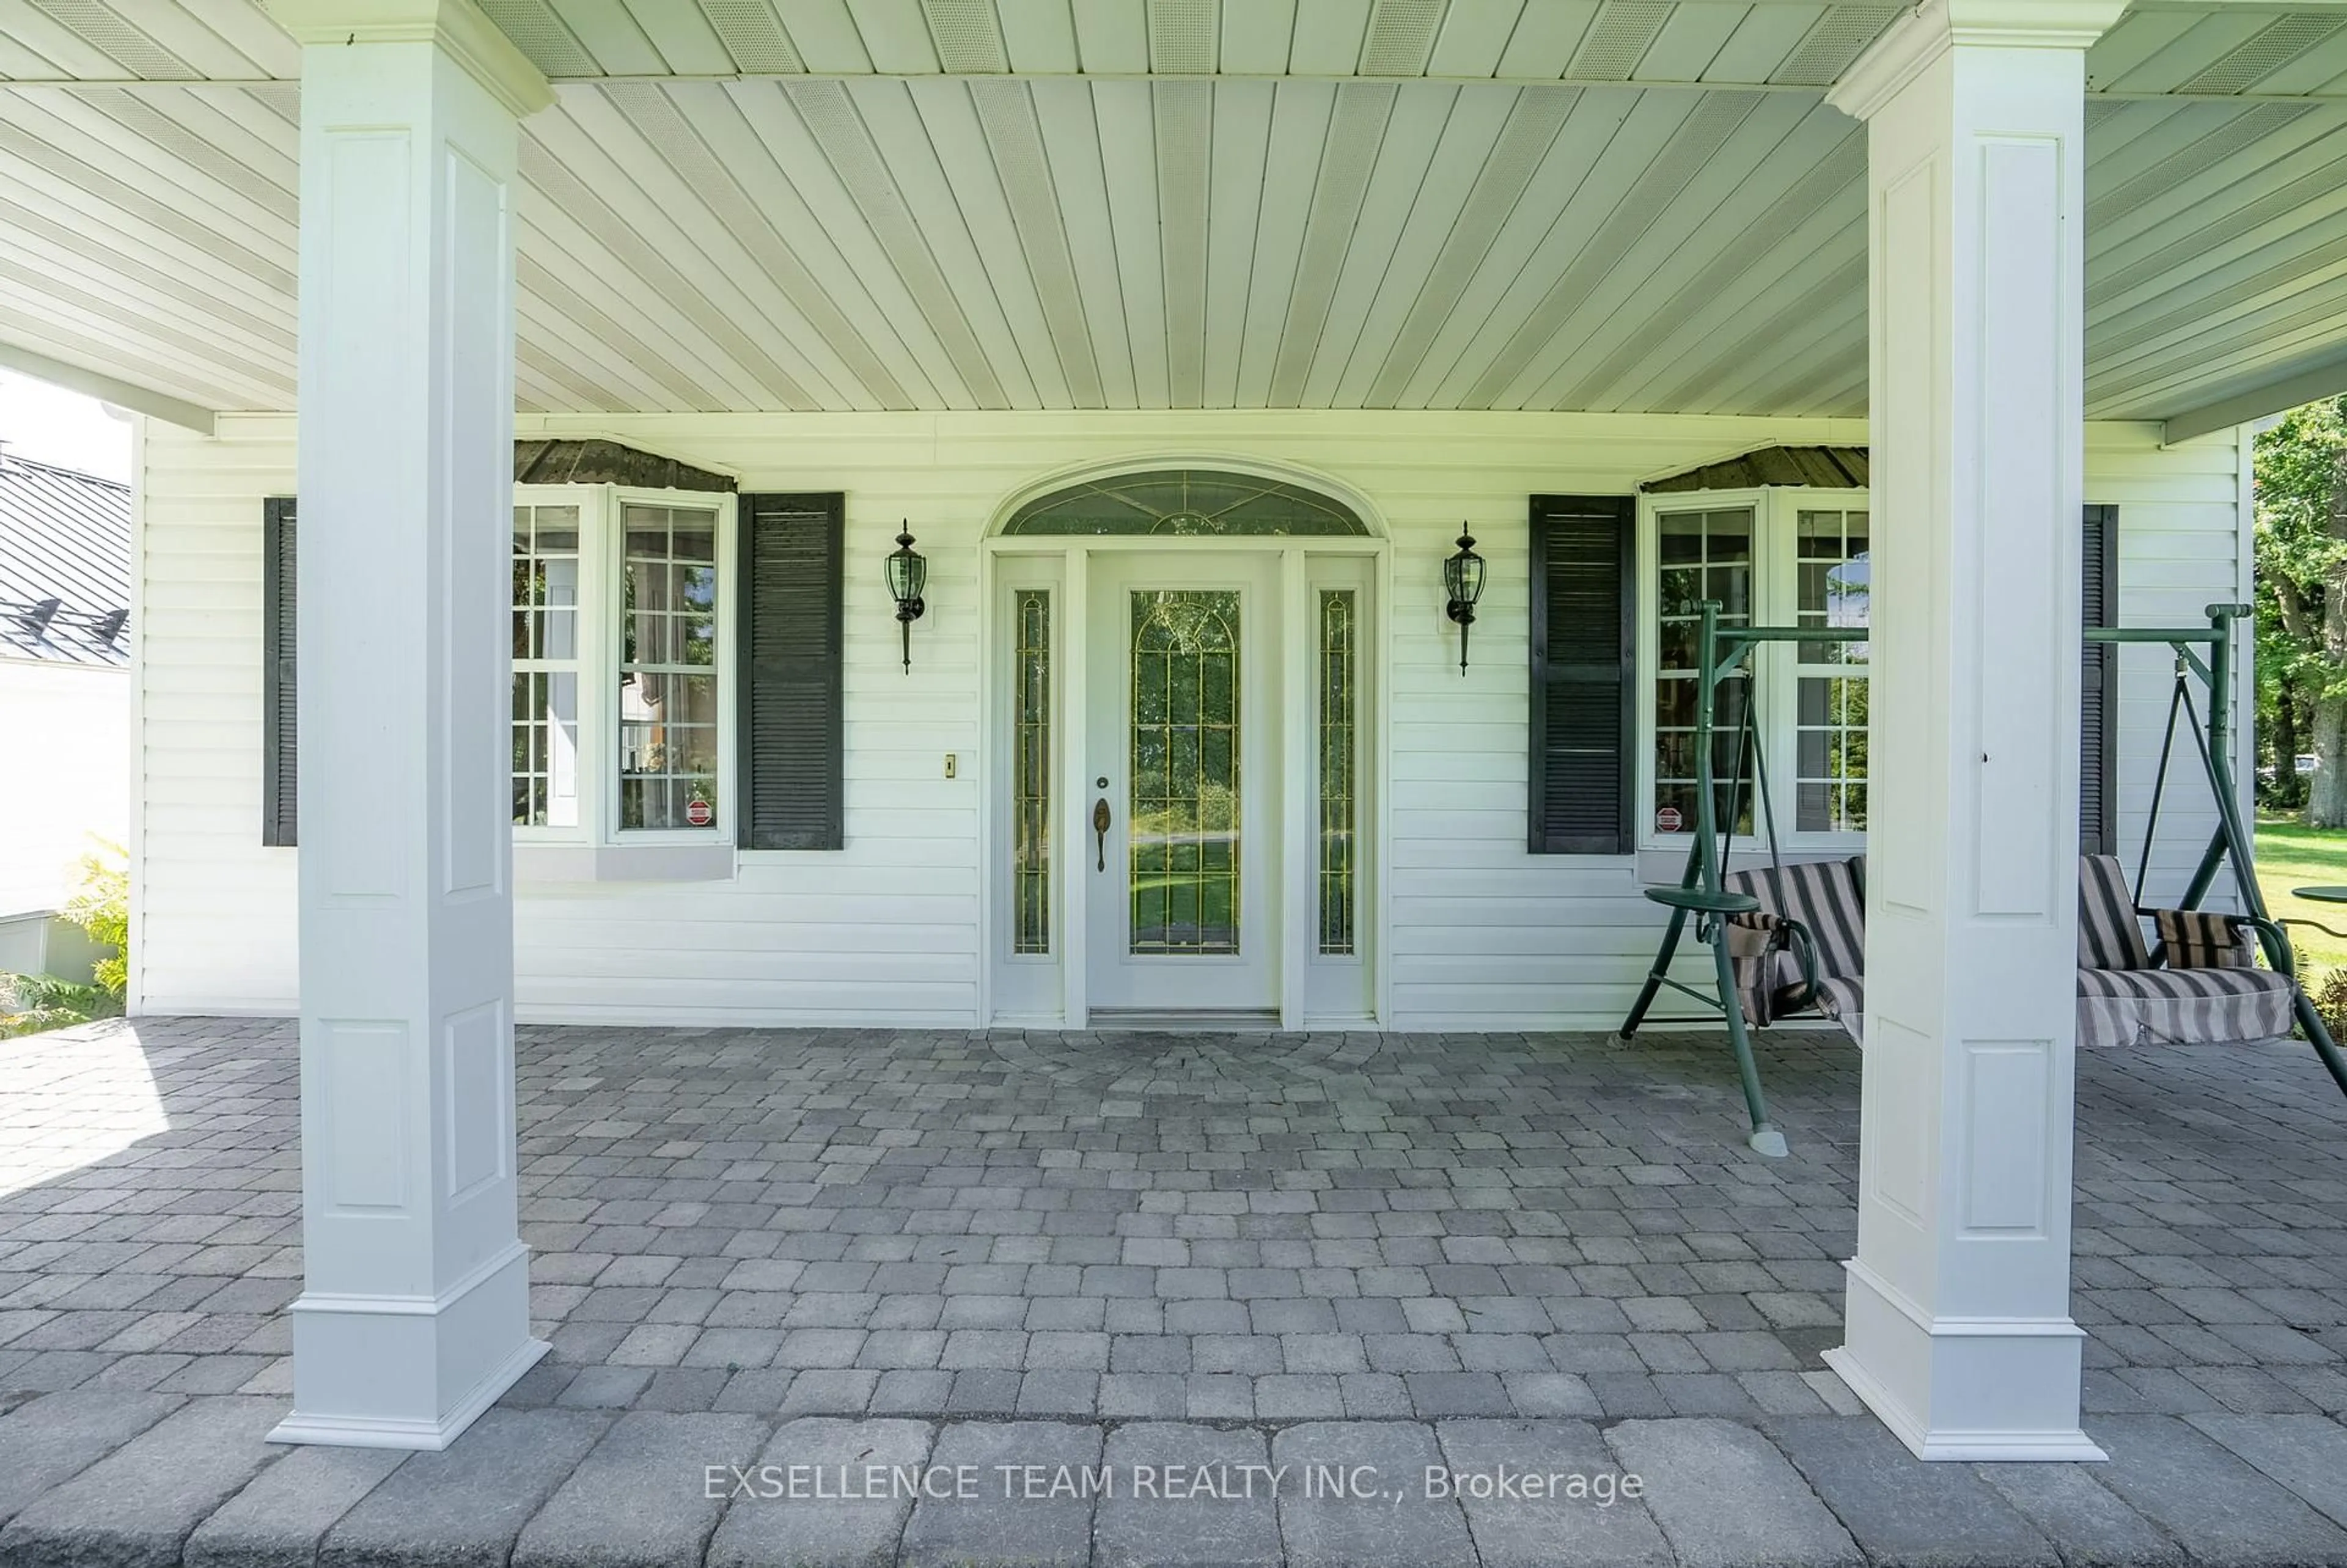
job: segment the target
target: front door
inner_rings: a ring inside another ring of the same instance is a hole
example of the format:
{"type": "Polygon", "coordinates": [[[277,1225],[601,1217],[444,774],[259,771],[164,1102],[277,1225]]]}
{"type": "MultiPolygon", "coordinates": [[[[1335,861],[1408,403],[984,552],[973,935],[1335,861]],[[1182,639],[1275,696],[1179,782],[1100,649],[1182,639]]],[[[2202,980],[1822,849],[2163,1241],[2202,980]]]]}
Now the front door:
{"type": "Polygon", "coordinates": [[[1212,555],[1186,549],[1178,554],[1096,553],[1090,567],[1085,766],[1092,803],[1085,820],[1087,997],[1092,1013],[1274,1012],[1279,1004],[1279,864],[1281,719],[1278,557],[1266,553],[1212,555]]]}

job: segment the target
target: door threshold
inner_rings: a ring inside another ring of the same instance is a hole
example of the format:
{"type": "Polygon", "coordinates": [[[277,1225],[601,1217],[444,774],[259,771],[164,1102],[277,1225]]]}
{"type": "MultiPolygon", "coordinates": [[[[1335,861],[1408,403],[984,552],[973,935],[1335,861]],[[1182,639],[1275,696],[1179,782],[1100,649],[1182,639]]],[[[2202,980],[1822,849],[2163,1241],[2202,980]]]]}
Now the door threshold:
{"type": "Polygon", "coordinates": [[[1282,1026],[1278,1009],[1171,1009],[1095,1008],[1089,1009],[1089,1028],[1095,1031],[1194,1033],[1239,1032],[1276,1032],[1282,1026]]]}

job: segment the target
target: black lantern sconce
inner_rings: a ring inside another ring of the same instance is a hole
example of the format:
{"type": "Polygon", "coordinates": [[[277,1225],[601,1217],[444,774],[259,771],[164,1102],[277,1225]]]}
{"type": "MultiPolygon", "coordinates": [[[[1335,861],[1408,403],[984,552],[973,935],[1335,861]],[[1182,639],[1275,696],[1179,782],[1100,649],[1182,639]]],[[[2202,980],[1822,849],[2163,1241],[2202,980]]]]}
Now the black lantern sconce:
{"type": "Polygon", "coordinates": [[[923,594],[926,583],[927,561],[912,548],[915,542],[907,524],[896,539],[898,548],[886,558],[887,582],[895,602],[902,637],[904,669],[909,674],[909,649],[910,625],[925,612],[923,594]]]}
{"type": "Polygon", "coordinates": [[[1443,579],[1449,599],[1447,615],[1460,630],[1460,668],[1463,678],[1468,668],[1468,633],[1475,619],[1475,607],[1483,590],[1486,563],[1473,549],[1474,538],[1462,529],[1456,553],[1443,562],[1443,579]]]}

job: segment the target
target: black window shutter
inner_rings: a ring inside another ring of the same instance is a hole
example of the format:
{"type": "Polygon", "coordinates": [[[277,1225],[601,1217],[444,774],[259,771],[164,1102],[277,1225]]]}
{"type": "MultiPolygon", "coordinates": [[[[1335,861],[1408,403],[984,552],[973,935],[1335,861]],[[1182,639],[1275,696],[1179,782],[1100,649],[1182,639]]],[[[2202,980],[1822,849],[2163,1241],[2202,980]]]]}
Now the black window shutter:
{"type": "Polygon", "coordinates": [[[739,610],[737,667],[740,773],[737,818],[742,846],[761,849],[836,850],[844,845],[842,633],[844,494],[743,494],[738,498],[739,610]]]}
{"type": "Polygon", "coordinates": [[[1626,854],[1634,845],[1631,794],[1635,783],[1635,500],[1628,497],[1533,497],[1531,503],[1529,849],[1535,854],[1626,854]]]}
{"type": "Polygon", "coordinates": [[[263,502],[263,671],[262,845],[275,846],[297,845],[296,524],[294,497],[269,497],[263,502]]]}
{"type": "MultiPolygon", "coordinates": [[[[2116,811],[2119,662],[2116,645],[2087,643],[2083,652],[2080,762],[2080,839],[2082,854],[2117,854],[2116,811]]],[[[2119,526],[2117,507],[2089,504],[2084,509],[2082,563],[2082,621],[2088,628],[2117,625],[2119,526]]]]}

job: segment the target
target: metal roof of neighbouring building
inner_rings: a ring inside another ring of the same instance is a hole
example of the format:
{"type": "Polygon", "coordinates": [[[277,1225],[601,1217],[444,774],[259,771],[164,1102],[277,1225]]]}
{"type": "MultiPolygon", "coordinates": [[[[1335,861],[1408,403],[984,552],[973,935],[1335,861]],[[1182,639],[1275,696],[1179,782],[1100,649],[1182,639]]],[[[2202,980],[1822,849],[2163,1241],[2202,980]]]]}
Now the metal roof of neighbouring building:
{"type": "Polygon", "coordinates": [[[1644,483],[1639,488],[1650,494],[1808,486],[1830,488],[1864,489],[1870,486],[1869,449],[1861,446],[1791,446],[1779,445],[1760,448],[1736,457],[1698,466],[1678,474],[1644,483]]]}
{"type": "Polygon", "coordinates": [[[131,493],[129,486],[0,452],[0,658],[27,658],[87,665],[126,665],[128,659],[128,620],[130,584],[131,493]]]}

